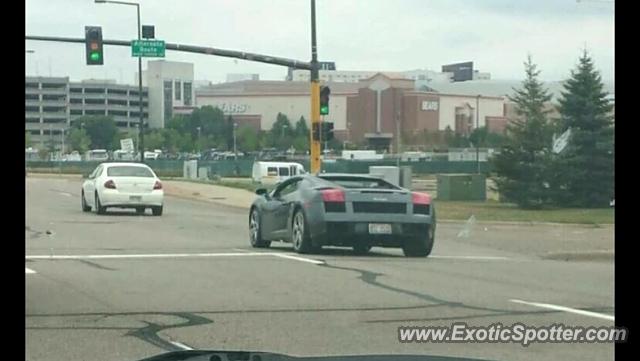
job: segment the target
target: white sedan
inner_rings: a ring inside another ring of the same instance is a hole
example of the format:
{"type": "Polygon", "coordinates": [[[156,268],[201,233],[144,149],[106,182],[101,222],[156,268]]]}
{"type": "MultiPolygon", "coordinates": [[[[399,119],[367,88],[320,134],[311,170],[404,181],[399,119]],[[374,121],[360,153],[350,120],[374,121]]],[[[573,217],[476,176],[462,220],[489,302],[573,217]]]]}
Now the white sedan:
{"type": "Polygon", "coordinates": [[[83,183],[81,197],[82,211],[89,212],[92,208],[98,214],[104,214],[108,207],[119,208],[133,208],[140,214],[144,213],[146,208],[151,208],[153,216],[162,216],[164,195],[161,182],[151,168],[141,163],[101,163],[83,183]]]}

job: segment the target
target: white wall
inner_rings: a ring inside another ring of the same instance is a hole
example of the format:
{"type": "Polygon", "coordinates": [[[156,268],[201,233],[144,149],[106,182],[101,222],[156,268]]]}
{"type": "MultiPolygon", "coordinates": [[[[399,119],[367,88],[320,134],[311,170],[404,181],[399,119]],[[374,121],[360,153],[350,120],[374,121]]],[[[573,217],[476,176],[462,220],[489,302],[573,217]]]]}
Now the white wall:
{"type": "MultiPolygon", "coordinates": [[[[184,82],[192,82],[192,87],[191,92],[192,106],[195,102],[195,87],[193,86],[194,72],[194,65],[190,63],[163,61],[149,61],[147,71],[142,71],[146,75],[149,92],[149,125],[153,128],[163,128],[165,123],[169,119],[164,119],[164,80],[171,80],[174,86],[176,80],[180,81],[182,89],[184,86],[184,82]]],[[[181,91],[181,100],[175,100],[175,88],[173,94],[173,106],[182,106],[184,103],[184,91],[181,91]]]]}
{"type": "MultiPolygon", "coordinates": [[[[310,100],[308,95],[240,96],[211,96],[199,95],[197,98],[197,106],[200,107],[208,105],[221,108],[227,114],[258,114],[262,116],[261,127],[262,130],[269,130],[275,121],[279,112],[285,114],[294,125],[302,115],[307,122],[307,126],[310,126],[310,100]]],[[[334,122],[334,129],[338,130],[342,130],[346,129],[346,96],[332,95],[330,101],[330,106],[329,115],[325,116],[325,121],[334,122]]]]}
{"type": "MultiPolygon", "coordinates": [[[[440,95],[439,116],[439,129],[444,130],[448,126],[450,126],[452,130],[455,130],[455,108],[464,106],[466,102],[473,108],[474,126],[475,128],[476,101],[476,97],[470,96],[454,96],[440,95]]],[[[479,113],[480,117],[479,126],[481,127],[485,126],[485,116],[503,116],[503,100],[495,98],[481,98],[479,104],[479,113]]]]}

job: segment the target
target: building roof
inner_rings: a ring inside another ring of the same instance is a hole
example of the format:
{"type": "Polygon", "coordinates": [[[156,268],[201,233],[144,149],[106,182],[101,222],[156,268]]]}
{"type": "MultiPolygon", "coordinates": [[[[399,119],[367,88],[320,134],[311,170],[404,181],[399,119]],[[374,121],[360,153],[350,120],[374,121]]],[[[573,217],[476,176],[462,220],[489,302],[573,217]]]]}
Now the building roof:
{"type": "MultiPolygon", "coordinates": [[[[204,96],[231,95],[248,95],[257,94],[261,95],[272,94],[305,95],[310,93],[310,83],[301,81],[279,81],[257,80],[242,80],[244,81],[230,82],[201,87],[196,90],[197,95],[204,96]]],[[[356,93],[360,86],[356,83],[327,82],[323,84],[330,86],[332,94],[341,93],[356,93]]]]}
{"type": "MultiPolygon", "coordinates": [[[[416,81],[416,87],[419,91],[423,85],[436,91],[442,93],[465,95],[470,95],[474,96],[479,94],[485,96],[492,96],[501,97],[514,94],[514,88],[518,89],[522,87],[522,81],[514,80],[477,80],[470,81],[446,83],[441,83],[431,82],[422,84],[416,81]]],[[[553,100],[557,100],[560,96],[563,89],[563,81],[555,81],[553,82],[544,82],[543,85],[549,92],[553,96],[553,100]]],[[[609,93],[614,94],[613,82],[604,82],[604,90],[609,93]]]]}

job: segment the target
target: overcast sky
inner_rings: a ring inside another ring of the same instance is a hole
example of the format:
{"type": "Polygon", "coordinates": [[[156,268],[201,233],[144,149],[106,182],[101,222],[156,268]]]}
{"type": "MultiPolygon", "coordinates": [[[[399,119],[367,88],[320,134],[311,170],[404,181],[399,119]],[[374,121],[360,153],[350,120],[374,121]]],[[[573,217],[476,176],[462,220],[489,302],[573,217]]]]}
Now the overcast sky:
{"type": "MultiPolygon", "coordinates": [[[[426,68],[439,71],[443,64],[473,60],[475,69],[491,73],[493,79],[521,79],[524,73],[522,64],[529,52],[540,68],[542,80],[561,80],[567,77],[584,47],[592,54],[596,65],[605,80],[612,80],[614,75],[614,3],[604,0],[440,0],[317,0],[318,49],[320,60],[335,61],[339,70],[397,71],[426,68]]],[[[310,0],[140,0],[142,23],[156,25],[156,37],[167,42],[200,45],[274,55],[308,61],[310,57],[310,0]]],[[[135,7],[111,4],[96,4],[91,0],[26,0],[26,34],[54,36],[84,37],[84,25],[102,25],[104,39],[129,40],[137,36],[135,7]]],[[[26,41],[25,48],[35,50],[35,54],[26,54],[27,75],[69,76],[74,80],[89,78],[109,78],[132,84],[137,65],[128,48],[106,46],[104,66],[85,66],[84,44],[26,41]]],[[[165,59],[195,63],[195,78],[221,82],[228,73],[259,73],[262,79],[283,79],[287,68],[232,59],[167,51],[165,59]]]]}

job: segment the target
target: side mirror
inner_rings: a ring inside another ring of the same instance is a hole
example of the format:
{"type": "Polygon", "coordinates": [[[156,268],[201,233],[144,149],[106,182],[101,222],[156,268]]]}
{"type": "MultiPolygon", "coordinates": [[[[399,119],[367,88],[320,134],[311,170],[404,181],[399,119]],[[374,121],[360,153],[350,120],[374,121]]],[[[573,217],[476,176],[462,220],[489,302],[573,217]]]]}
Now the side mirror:
{"type": "Polygon", "coordinates": [[[267,189],[263,188],[260,188],[256,190],[255,193],[260,196],[267,196],[268,194],[268,193],[267,189]]]}

